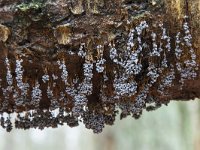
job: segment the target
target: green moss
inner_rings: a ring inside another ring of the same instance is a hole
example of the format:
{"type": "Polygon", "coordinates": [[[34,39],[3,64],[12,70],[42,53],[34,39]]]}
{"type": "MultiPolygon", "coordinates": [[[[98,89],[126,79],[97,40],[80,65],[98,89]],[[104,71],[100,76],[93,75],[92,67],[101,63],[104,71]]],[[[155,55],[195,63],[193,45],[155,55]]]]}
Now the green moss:
{"type": "Polygon", "coordinates": [[[44,3],[40,0],[33,0],[32,2],[26,3],[22,3],[18,5],[17,6],[18,10],[19,8],[20,10],[25,12],[32,9],[39,9],[43,7],[44,5],[44,3]]]}

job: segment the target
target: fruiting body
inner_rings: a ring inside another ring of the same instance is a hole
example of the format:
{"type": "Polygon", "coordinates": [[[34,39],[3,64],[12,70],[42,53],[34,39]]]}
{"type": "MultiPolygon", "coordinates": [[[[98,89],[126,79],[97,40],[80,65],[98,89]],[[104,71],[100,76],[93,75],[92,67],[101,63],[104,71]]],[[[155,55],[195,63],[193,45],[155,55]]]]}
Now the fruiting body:
{"type": "MultiPolygon", "coordinates": [[[[153,8],[148,14],[148,10],[138,16],[137,12],[143,12],[143,9],[147,2],[120,2],[114,1],[113,5],[109,5],[110,9],[106,9],[108,1],[92,5],[83,5],[83,1],[71,3],[69,9],[70,15],[65,10],[63,5],[61,11],[55,10],[65,14],[66,19],[56,13],[50,14],[51,10],[46,10],[49,5],[53,7],[52,3],[46,2],[47,4],[36,7],[33,3],[18,6],[16,12],[16,20],[13,21],[13,33],[10,38],[6,32],[3,32],[3,43],[0,42],[0,65],[2,69],[0,73],[0,104],[1,126],[9,131],[12,129],[11,118],[13,113],[19,113],[15,119],[15,127],[21,129],[53,127],[54,128],[60,125],[66,124],[72,127],[77,126],[80,120],[84,123],[87,128],[91,129],[96,133],[101,132],[105,124],[112,125],[119,108],[121,112],[121,119],[131,114],[134,118],[138,119],[144,110],[153,110],[168,102],[173,97],[180,97],[180,95],[174,95],[185,91],[187,82],[192,82],[199,81],[199,64],[198,60],[199,54],[193,45],[190,24],[186,18],[181,18],[181,25],[174,29],[169,28],[170,20],[165,20],[165,16],[159,16],[153,8]],[[32,19],[32,14],[40,20],[32,19]],[[49,12],[49,16],[45,16],[45,11],[49,12]],[[27,26],[26,29],[20,27],[23,22],[23,27],[27,26]],[[107,15],[101,15],[104,10],[107,15]],[[35,11],[42,8],[42,11],[35,11]],[[126,5],[131,5],[131,9],[126,5]]],[[[195,96],[198,96],[198,92],[193,92],[195,96]]],[[[155,6],[157,9],[161,6],[155,6]]],[[[64,6],[68,7],[69,3],[64,6]]]]}

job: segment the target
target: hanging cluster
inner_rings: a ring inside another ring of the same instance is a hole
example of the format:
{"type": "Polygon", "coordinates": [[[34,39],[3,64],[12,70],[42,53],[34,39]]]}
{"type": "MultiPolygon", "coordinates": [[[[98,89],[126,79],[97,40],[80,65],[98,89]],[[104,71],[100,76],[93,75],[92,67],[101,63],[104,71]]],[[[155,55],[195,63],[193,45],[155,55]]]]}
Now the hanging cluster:
{"type": "Polygon", "coordinates": [[[192,45],[192,37],[189,28],[189,23],[185,19],[182,30],[178,31],[175,37],[170,37],[168,29],[161,23],[156,26],[157,30],[145,21],[142,21],[130,29],[126,36],[119,40],[110,42],[108,45],[95,45],[93,51],[89,50],[86,43],[81,43],[77,50],[71,49],[61,53],[56,59],[56,63],[52,63],[49,70],[43,68],[42,73],[35,69],[34,72],[38,76],[34,78],[27,76],[28,69],[23,64],[27,61],[25,56],[17,56],[14,62],[8,55],[4,59],[4,63],[6,71],[5,75],[0,76],[0,92],[2,92],[0,109],[0,120],[1,126],[9,132],[12,128],[11,118],[13,111],[17,113],[15,120],[15,127],[21,129],[53,127],[54,128],[60,125],[66,124],[72,127],[77,126],[81,120],[88,129],[92,129],[96,133],[102,132],[105,125],[113,125],[118,107],[121,111],[121,118],[131,115],[135,118],[139,118],[143,110],[154,110],[161,105],[150,91],[154,91],[158,96],[167,97],[174,84],[175,77],[180,77],[180,85],[184,86],[185,81],[196,78],[198,65],[196,61],[196,55],[192,45]],[[71,63],[72,57],[78,62],[71,63]],[[122,40],[125,44],[121,46],[119,41],[122,40]],[[77,66],[76,69],[71,67],[77,66]]]}

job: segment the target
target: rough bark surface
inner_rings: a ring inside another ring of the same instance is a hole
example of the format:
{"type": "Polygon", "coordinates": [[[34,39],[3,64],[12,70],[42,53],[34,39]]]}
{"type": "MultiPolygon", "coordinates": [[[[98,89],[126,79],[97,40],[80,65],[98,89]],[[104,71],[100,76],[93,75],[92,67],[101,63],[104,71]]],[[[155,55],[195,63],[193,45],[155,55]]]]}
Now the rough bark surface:
{"type": "Polygon", "coordinates": [[[130,114],[137,118],[141,115],[143,109],[151,110],[169,102],[171,100],[187,100],[196,98],[200,98],[200,1],[194,0],[92,0],[0,0],[0,64],[1,68],[0,77],[0,99],[1,103],[0,108],[1,113],[5,112],[9,113],[26,111],[26,115],[21,118],[35,115],[39,119],[38,114],[42,116],[47,120],[50,118],[54,121],[50,124],[38,122],[33,120],[28,127],[24,127],[25,121],[20,120],[20,113],[18,116],[17,128],[24,128],[37,127],[41,128],[66,123],[71,126],[77,125],[80,115],[87,128],[91,128],[96,132],[100,132],[105,124],[113,124],[114,119],[117,112],[116,108],[122,109],[121,118],[125,117],[130,114]],[[60,108],[60,112],[56,116],[51,116],[56,108],[60,108]],[[68,115],[62,116],[64,111],[68,115]]]}

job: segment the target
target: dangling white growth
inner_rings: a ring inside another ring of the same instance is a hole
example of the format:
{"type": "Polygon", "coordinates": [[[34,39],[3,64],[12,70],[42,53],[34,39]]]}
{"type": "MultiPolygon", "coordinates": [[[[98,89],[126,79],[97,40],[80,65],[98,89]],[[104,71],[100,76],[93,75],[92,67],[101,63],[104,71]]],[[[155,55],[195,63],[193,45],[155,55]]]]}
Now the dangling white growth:
{"type": "Polygon", "coordinates": [[[123,74],[121,78],[119,78],[115,75],[114,83],[113,85],[115,89],[115,92],[117,96],[127,96],[129,97],[135,95],[137,92],[137,83],[134,81],[127,81],[129,80],[125,77],[128,75],[123,74]]]}
{"type": "Polygon", "coordinates": [[[93,71],[93,63],[92,63],[88,61],[87,61],[83,64],[83,68],[84,76],[85,77],[83,83],[80,84],[79,87],[81,93],[84,94],[89,95],[93,94],[92,93],[93,84],[92,86],[93,71]]]}
{"type": "Polygon", "coordinates": [[[136,28],[137,29],[135,29],[138,36],[137,39],[139,47],[138,46],[137,53],[138,53],[142,52],[142,48],[141,35],[143,30],[149,27],[146,21],[142,21],[136,28]]]}
{"type": "Polygon", "coordinates": [[[168,51],[169,53],[171,50],[171,38],[169,36],[167,39],[167,43],[166,48],[168,51]]]}
{"type": "Polygon", "coordinates": [[[23,68],[21,64],[23,61],[22,59],[16,59],[16,67],[15,71],[16,75],[17,86],[21,91],[21,98],[19,99],[24,99],[27,95],[28,90],[29,86],[29,85],[28,83],[24,83],[23,80],[23,72],[24,72],[23,68]]]}
{"type": "Polygon", "coordinates": [[[30,103],[35,104],[33,105],[39,107],[39,103],[42,98],[42,91],[40,89],[40,85],[38,81],[36,81],[35,86],[34,86],[31,94],[32,100],[32,102],[30,103]]]}
{"type": "Polygon", "coordinates": [[[157,67],[155,66],[156,65],[150,62],[148,69],[149,73],[148,71],[147,76],[149,76],[151,80],[150,81],[150,86],[149,84],[150,87],[156,82],[158,77],[159,77],[159,73],[157,72],[159,72],[157,67]]]}
{"type": "MultiPolygon", "coordinates": [[[[188,60],[184,61],[184,63],[186,67],[182,67],[182,69],[180,71],[181,75],[181,79],[180,81],[182,84],[183,85],[185,80],[189,79],[193,79],[197,77],[197,75],[196,71],[198,67],[198,64],[196,62],[196,55],[193,48],[192,47],[192,35],[190,34],[189,25],[188,27],[188,22],[185,22],[183,25],[185,36],[183,38],[186,45],[189,49],[189,52],[191,56],[191,60],[188,60]]],[[[181,69],[181,66],[180,67],[181,69]]]]}
{"type": "Polygon", "coordinates": [[[53,90],[51,89],[49,85],[48,84],[47,91],[47,96],[51,103],[50,108],[52,110],[54,110],[60,107],[59,106],[57,99],[54,97],[53,93],[53,90]]]}
{"type": "Polygon", "coordinates": [[[159,24],[160,28],[161,26],[162,31],[162,35],[161,39],[166,40],[168,37],[166,32],[166,28],[163,27],[163,24],[159,24]]]}
{"type": "Polygon", "coordinates": [[[181,72],[182,69],[181,64],[179,61],[177,64],[176,62],[176,67],[179,72],[181,72]]]}
{"type": "Polygon", "coordinates": [[[8,86],[6,88],[2,88],[4,99],[3,105],[2,109],[6,109],[7,108],[9,103],[10,95],[11,94],[13,90],[13,85],[12,87],[13,82],[13,78],[10,70],[10,64],[8,59],[6,56],[5,61],[5,62],[7,70],[6,79],[8,86]]]}
{"type": "Polygon", "coordinates": [[[164,57],[161,64],[162,68],[167,68],[168,67],[167,62],[167,60],[165,52],[164,51],[163,57],[164,57]]]}
{"type": "Polygon", "coordinates": [[[140,115],[142,111],[142,110],[145,106],[145,102],[147,98],[149,90],[149,85],[146,85],[142,91],[138,94],[135,100],[135,101],[134,105],[132,105],[130,110],[133,114],[134,115],[140,115]]]}
{"type": "Polygon", "coordinates": [[[130,75],[132,74],[136,74],[135,75],[139,74],[142,69],[142,64],[137,62],[139,62],[138,54],[133,52],[132,51],[131,56],[130,54],[128,61],[127,59],[125,66],[124,64],[125,72],[130,75]]]}
{"type": "Polygon", "coordinates": [[[69,87],[67,86],[65,90],[65,92],[71,96],[71,97],[75,97],[75,96],[77,92],[77,90],[73,87],[69,87]]]}
{"type": "Polygon", "coordinates": [[[189,52],[190,50],[191,60],[190,64],[189,64],[188,60],[184,63],[187,65],[189,65],[192,67],[197,67],[196,59],[196,55],[193,48],[192,47],[192,35],[190,34],[189,27],[187,22],[185,22],[183,26],[185,33],[185,34],[184,38],[183,38],[186,44],[190,49],[189,52]]]}
{"type": "Polygon", "coordinates": [[[180,60],[181,56],[182,56],[182,52],[183,52],[180,47],[180,42],[181,44],[180,37],[180,32],[178,32],[176,36],[176,41],[175,54],[177,59],[180,60]]]}
{"type": "Polygon", "coordinates": [[[149,91],[149,85],[146,85],[144,89],[140,92],[136,98],[136,104],[142,104],[144,101],[145,103],[145,101],[147,97],[147,95],[149,91]]]}
{"type": "Polygon", "coordinates": [[[164,40],[168,41],[167,42],[167,45],[164,47],[169,51],[171,51],[171,38],[167,35],[167,31],[166,28],[163,27],[163,24],[158,25],[161,27],[162,31],[162,35],[161,39],[164,40]]]}
{"type": "Polygon", "coordinates": [[[105,82],[109,80],[107,74],[106,76],[106,72],[105,71],[103,75],[104,81],[105,82]]]}
{"type": "Polygon", "coordinates": [[[47,89],[47,97],[51,100],[53,97],[53,92],[50,88],[50,86],[48,86],[47,89]]]}
{"type": "Polygon", "coordinates": [[[163,50],[162,45],[164,44],[160,42],[159,49],[158,47],[158,51],[161,55],[161,53],[163,50]]]}
{"type": "Polygon", "coordinates": [[[141,35],[143,30],[149,27],[146,21],[142,21],[139,26],[136,27],[137,34],[140,35],[141,35]]]}
{"type": "Polygon", "coordinates": [[[23,71],[21,63],[24,61],[21,59],[20,60],[16,59],[16,67],[15,71],[16,75],[16,79],[18,88],[21,89],[23,88],[23,80],[22,82],[23,75],[23,71]]]}
{"type": "Polygon", "coordinates": [[[85,45],[85,43],[81,43],[78,53],[78,57],[79,56],[83,58],[86,56],[86,52],[83,51],[83,49],[85,45]]]}
{"type": "Polygon", "coordinates": [[[152,41],[153,49],[151,53],[150,52],[150,56],[160,56],[160,52],[156,43],[156,34],[153,32],[152,31],[151,38],[152,36],[152,41]]]}
{"type": "Polygon", "coordinates": [[[137,83],[133,81],[134,82],[126,83],[120,83],[120,81],[113,81],[115,82],[114,86],[116,94],[119,96],[127,96],[129,97],[135,94],[136,94],[137,90],[137,83]]]}
{"type": "Polygon", "coordinates": [[[127,75],[130,75],[135,74],[135,75],[139,74],[142,69],[142,65],[139,61],[139,55],[142,51],[143,48],[142,47],[141,35],[143,30],[147,28],[148,28],[148,23],[147,25],[146,21],[142,21],[136,28],[131,30],[128,36],[127,47],[126,51],[124,51],[121,55],[117,54],[117,51],[114,45],[113,46],[109,45],[111,47],[110,52],[110,57],[113,62],[119,65],[124,68],[127,75]],[[132,49],[134,46],[134,34],[136,31],[138,44],[138,49],[135,51],[132,50],[132,49]],[[122,59],[122,55],[124,55],[124,59],[122,59]]]}
{"type": "Polygon", "coordinates": [[[78,116],[82,115],[83,111],[83,107],[86,106],[87,102],[88,101],[86,96],[84,95],[77,94],[76,96],[75,94],[74,101],[74,107],[72,109],[73,116],[80,117],[78,116]]]}
{"type": "Polygon", "coordinates": [[[10,70],[10,64],[8,58],[6,57],[5,61],[7,70],[6,81],[7,79],[7,84],[10,86],[12,86],[13,82],[13,77],[10,70]]]}
{"type": "Polygon", "coordinates": [[[96,70],[98,73],[102,73],[104,70],[104,66],[103,66],[106,60],[102,58],[99,60],[97,60],[96,66],[96,70]]]}
{"type": "MultiPolygon", "coordinates": [[[[142,51],[143,47],[142,49],[141,35],[143,30],[149,27],[147,23],[145,22],[147,21],[143,21],[134,29],[136,30],[132,30],[131,36],[129,38],[128,45],[130,45],[133,47],[134,45],[130,43],[131,44],[129,44],[130,40],[133,44],[133,33],[136,31],[138,38],[137,36],[138,45],[138,49],[136,51],[132,51],[130,50],[132,49],[127,49],[128,53],[128,57],[127,61],[125,61],[123,66],[124,66],[126,73],[130,75],[133,74],[137,75],[138,74],[139,74],[142,69],[142,65],[143,64],[139,63],[139,55],[142,51]]],[[[131,46],[127,47],[129,48],[131,46]]]]}
{"type": "Polygon", "coordinates": [[[49,80],[49,76],[50,75],[46,74],[42,76],[42,79],[44,83],[48,82],[49,80]]]}
{"type": "Polygon", "coordinates": [[[111,46],[110,53],[110,57],[113,62],[119,65],[125,69],[123,74],[118,77],[115,73],[115,77],[113,85],[115,89],[115,95],[116,93],[115,99],[119,99],[121,95],[122,96],[127,96],[129,97],[135,95],[137,92],[137,84],[131,77],[133,74],[136,75],[140,73],[142,69],[142,65],[140,61],[139,63],[139,56],[142,51],[143,47],[141,39],[141,35],[144,29],[148,28],[148,23],[147,25],[146,21],[142,21],[136,28],[131,30],[128,36],[127,47],[126,51],[123,52],[124,57],[124,61],[120,56],[121,60],[118,60],[119,56],[116,49],[110,45],[111,46]],[[138,47],[136,51],[131,50],[134,46],[134,35],[136,32],[137,36],[138,47]]]}
{"type": "Polygon", "coordinates": [[[59,69],[62,70],[61,78],[62,80],[65,84],[66,86],[68,84],[68,80],[67,82],[68,77],[68,73],[65,63],[64,59],[63,61],[58,60],[57,62],[59,66],[59,69]]]}
{"type": "Polygon", "coordinates": [[[134,38],[134,35],[135,31],[136,30],[132,29],[129,34],[128,37],[127,50],[128,53],[131,51],[134,46],[134,40],[133,42],[134,38]]]}
{"type": "Polygon", "coordinates": [[[113,62],[117,63],[118,60],[117,59],[118,56],[117,51],[114,44],[112,47],[111,43],[109,44],[110,50],[110,57],[112,61],[113,59],[113,62]]]}
{"type": "Polygon", "coordinates": [[[183,25],[184,30],[185,34],[185,36],[183,38],[185,42],[188,47],[192,47],[192,42],[191,44],[192,38],[192,37],[189,30],[188,22],[185,22],[183,25]]]}
{"type": "Polygon", "coordinates": [[[161,83],[158,88],[158,92],[161,94],[162,94],[166,93],[164,91],[166,87],[171,87],[173,85],[173,81],[175,78],[175,73],[173,67],[170,72],[166,75],[164,79],[162,79],[161,83]]]}
{"type": "Polygon", "coordinates": [[[69,84],[67,78],[68,80],[68,73],[67,68],[65,64],[65,63],[64,59],[63,61],[58,60],[57,62],[59,66],[59,69],[62,70],[61,78],[64,83],[65,83],[66,87],[65,88],[65,92],[74,98],[77,92],[77,90],[72,86],[73,87],[69,87],[69,84]]]}
{"type": "Polygon", "coordinates": [[[97,45],[97,50],[100,54],[100,58],[97,60],[96,65],[96,70],[98,73],[102,73],[104,70],[104,64],[106,61],[103,57],[103,50],[101,45],[99,45],[98,47],[97,45]]]}
{"type": "Polygon", "coordinates": [[[53,80],[57,80],[58,78],[58,76],[54,74],[52,74],[52,76],[53,80]]]}
{"type": "Polygon", "coordinates": [[[168,68],[168,64],[166,63],[168,63],[165,52],[164,51],[163,58],[161,64],[161,65],[158,70],[159,70],[159,73],[162,74],[163,70],[166,68],[168,68]]]}

